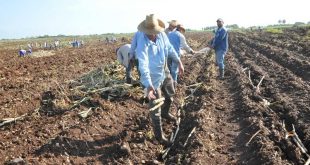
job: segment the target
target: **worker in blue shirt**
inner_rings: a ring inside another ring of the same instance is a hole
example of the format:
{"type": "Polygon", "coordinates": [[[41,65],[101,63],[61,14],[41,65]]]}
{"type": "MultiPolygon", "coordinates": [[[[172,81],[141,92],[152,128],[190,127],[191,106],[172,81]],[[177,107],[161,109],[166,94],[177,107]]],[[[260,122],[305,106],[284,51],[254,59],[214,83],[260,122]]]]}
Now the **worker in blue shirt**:
{"type": "MultiPolygon", "coordinates": [[[[184,35],[185,31],[185,29],[182,24],[177,25],[177,26],[175,31],[169,33],[168,36],[169,40],[171,44],[174,48],[177,53],[179,58],[181,57],[181,48],[185,50],[187,52],[193,54],[195,53],[187,43],[184,35]]],[[[168,64],[172,77],[175,82],[175,84],[177,84],[178,72],[178,64],[170,60],[168,60],[168,64]]]]}
{"type": "Polygon", "coordinates": [[[221,18],[217,19],[217,24],[218,28],[216,32],[211,46],[209,46],[215,50],[216,58],[216,64],[218,65],[219,69],[219,77],[220,79],[224,79],[224,59],[226,54],[228,50],[228,33],[226,28],[224,27],[223,26],[224,23],[222,19],[221,18]]]}
{"type": "Polygon", "coordinates": [[[27,53],[27,51],[23,49],[20,49],[19,51],[19,55],[20,57],[24,57],[27,53]]]}
{"type": "Polygon", "coordinates": [[[141,74],[141,82],[143,86],[147,88],[147,96],[149,100],[150,116],[152,121],[153,129],[155,137],[161,144],[166,145],[170,145],[171,143],[164,135],[162,128],[162,124],[161,117],[166,118],[169,120],[172,118],[170,113],[168,112],[170,107],[171,101],[171,97],[174,93],[173,81],[170,74],[170,79],[167,79],[169,75],[169,70],[167,73],[167,57],[171,58],[175,62],[179,64],[180,75],[184,72],[184,68],[182,63],[177,54],[171,45],[168,38],[164,32],[165,26],[163,22],[155,17],[153,14],[146,16],[146,19],[139,24],[138,28],[143,34],[139,36],[137,44],[136,53],[139,63],[139,70],[141,74]],[[152,110],[157,104],[153,101],[162,97],[162,92],[163,92],[165,99],[163,106],[152,110]]]}
{"type": "Polygon", "coordinates": [[[136,51],[138,39],[141,35],[143,35],[145,34],[139,31],[137,31],[134,35],[131,42],[130,56],[134,58],[131,59],[131,62],[129,64],[132,69],[135,65],[136,66],[138,70],[139,80],[140,78],[140,73],[138,68],[139,64],[136,56],[136,51]]]}

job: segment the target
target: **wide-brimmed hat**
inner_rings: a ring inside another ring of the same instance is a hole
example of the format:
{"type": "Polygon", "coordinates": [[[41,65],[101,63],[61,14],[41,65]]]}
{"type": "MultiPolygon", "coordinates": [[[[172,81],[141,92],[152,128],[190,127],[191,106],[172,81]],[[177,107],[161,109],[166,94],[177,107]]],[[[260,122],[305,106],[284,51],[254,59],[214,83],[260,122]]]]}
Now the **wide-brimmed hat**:
{"type": "Polygon", "coordinates": [[[138,26],[138,30],[143,32],[147,34],[157,34],[164,31],[165,27],[165,26],[164,22],[159,19],[158,19],[153,15],[155,14],[149,14],[151,15],[147,15],[145,20],[141,22],[138,26]]]}
{"type": "Polygon", "coordinates": [[[177,20],[172,20],[168,22],[169,24],[170,25],[175,27],[179,24],[177,20]]]}
{"type": "Polygon", "coordinates": [[[179,31],[182,30],[185,32],[186,31],[183,25],[182,24],[178,24],[180,25],[177,25],[177,29],[179,29],[179,31]]]}

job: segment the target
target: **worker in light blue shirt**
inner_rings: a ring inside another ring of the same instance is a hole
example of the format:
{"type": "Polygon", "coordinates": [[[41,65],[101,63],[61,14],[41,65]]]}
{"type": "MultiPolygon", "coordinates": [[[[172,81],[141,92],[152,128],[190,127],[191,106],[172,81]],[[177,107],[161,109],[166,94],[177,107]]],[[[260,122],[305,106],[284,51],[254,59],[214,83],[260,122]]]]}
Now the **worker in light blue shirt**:
{"type": "Polygon", "coordinates": [[[173,87],[173,82],[172,78],[168,79],[169,73],[167,74],[166,70],[167,66],[166,62],[168,57],[174,61],[179,64],[180,73],[182,74],[184,72],[184,68],[182,63],[177,54],[171,45],[168,38],[164,32],[165,26],[163,22],[155,17],[153,14],[146,16],[146,19],[139,24],[138,29],[140,31],[144,34],[139,36],[137,41],[136,55],[138,59],[139,63],[139,68],[141,75],[141,82],[147,89],[147,96],[149,100],[149,108],[151,109],[156,106],[156,103],[152,102],[156,99],[161,98],[161,92],[165,93],[164,94],[165,100],[163,106],[150,111],[154,134],[156,139],[161,143],[165,145],[171,144],[164,135],[162,130],[161,117],[163,117],[169,120],[172,118],[169,113],[169,110],[171,102],[171,96],[169,93],[173,87]]]}
{"type": "MultiPolygon", "coordinates": [[[[189,53],[193,54],[195,53],[187,43],[186,40],[185,36],[183,34],[185,33],[185,29],[182,24],[177,25],[177,26],[175,31],[169,33],[168,36],[170,42],[174,48],[177,53],[179,58],[181,58],[181,48],[188,52],[189,53]]],[[[177,84],[178,72],[179,72],[178,67],[178,63],[173,62],[172,60],[168,60],[168,64],[172,77],[175,82],[175,84],[177,84]]]]}
{"type": "Polygon", "coordinates": [[[218,65],[219,69],[219,77],[220,79],[224,79],[224,67],[225,67],[224,63],[224,59],[226,54],[228,50],[228,34],[227,29],[223,27],[224,22],[223,21],[222,19],[218,19],[217,22],[218,29],[217,30],[211,46],[215,51],[216,57],[216,64],[218,65]]]}
{"type": "MultiPolygon", "coordinates": [[[[138,61],[136,57],[136,52],[135,54],[136,50],[138,41],[138,38],[142,35],[144,35],[144,33],[139,31],[137,31],[134,35],[131,42],[130,56],[133,57],[131,60],[130,64],[129,62],[130,68],[131,66],[133,68],[135,64],[137,68],[139,67],[139,65],[138,61]]],[[[138,70],[139,78],[140,80],[140,74],[139,69],[138,70]]]]}

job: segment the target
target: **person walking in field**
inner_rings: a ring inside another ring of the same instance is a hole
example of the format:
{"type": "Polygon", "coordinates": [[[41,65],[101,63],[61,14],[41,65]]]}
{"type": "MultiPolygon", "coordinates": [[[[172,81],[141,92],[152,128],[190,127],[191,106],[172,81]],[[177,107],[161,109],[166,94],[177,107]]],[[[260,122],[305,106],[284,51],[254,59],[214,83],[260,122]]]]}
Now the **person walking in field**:
{"type": "Polygon", "coordinates": [[[162,125],[162,117],[171,120],[175,120],[173,116],[169,113],[171,102],[171,98],[175,92],[174,89],[171,75],[169,80],[166,70],[167,66],[167,57],[171,58],[175,63],[179,64],[180,74],[184,73],[184,68],[182,63],[177,54],[170,43],[168,38],[164,32],[165,28],[164,24],[161,20],[156,18],[154,14],[146,15],[146,19],[141,22],[138,27],[138,30],[142,32],[142,33],[137,40],[137,44],[136,53],[139,63],[139,70],[141,74],[141,78],[140,80],[143,86],[147,88],[147,96],[149,100],[150,115],[152,123],[154,133],[155,137],[161,144],[166,145],[170,145],[171,143],[165,136],[163,132],[162,125]],[[157,103],[153,101],[162,97],[162,92],[163,92],[165,99],[162,107],[156,108],[157,103]]]}
{"type": "Polygon", "coordinates": [[[126,83],[131,84],[132,82],[132,76],[131,74],[132,70],[134,63],[133,65],[134,58],[132,54],[130,53],[131,49],[131,45],[130,44],[126,44],[116,49],[117,58],[120,63],[126,68],[126,83]]]}
{"type": "MultiPolygon", "coordinates": [[[[175,31],[169,33],[168,36],[170,42],[174,48],[177,53],[179,58],[181,58],[181,48],[185,50],[189,53],[193,54],[195,53],[187,43],[184,35],[185,31],[185,29],[182,25],[178,24],[175,31]]],[[[168,64],[172,77],[175,82],[175,84],[177,84],[178,72],[179,72],[178,67],[178,63],[173,62],[173,61],[168,59],[168,64]]]]}
{"type": "Polygon", "coordinates": [[[170,20],[172,21],[168,22],[169,24],[168,28],[165,29],[165,32],[168,36],[169,33],[174,31],[179,23],[178,22],[177,20],[170,20]]]}
{"type": "Polygon", "coordinates": [[[226,28],[224,27],[223,26],[224,23],[222,19],[220,18],[216,20],[218,28],[215,34],[215,36],[210,47],[214,49],[215,50],[216,60],[216,64],[218,65],[219,69],[219,77],[220,79],[224,79],[224,67],[225,67],[224,63],[224,59],[226,54],[228,50],[228,33],[226,28]]]}

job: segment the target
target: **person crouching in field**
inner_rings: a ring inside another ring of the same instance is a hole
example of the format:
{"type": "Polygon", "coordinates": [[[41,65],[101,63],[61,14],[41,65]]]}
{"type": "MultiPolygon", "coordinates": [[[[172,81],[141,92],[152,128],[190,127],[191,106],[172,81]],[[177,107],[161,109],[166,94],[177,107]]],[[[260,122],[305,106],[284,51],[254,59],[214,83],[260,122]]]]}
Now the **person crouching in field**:
{"type": "Polygon", "coordinates": [[[27,50],[27,51],[23,49],[20,49],[19,51],[19,55],[20,57],[24,57],[25,55],[30,54],[32,53],[32,49],[27,50]]]}
{"type": "Polygon", "coordinates": [[[149,100],[150,115],[152,123],[154,133],[155,137],[161,144],[166,145],[171,145],[171,143],[165,136],[163,132],[162,125],[162,117],[171,120],[176,119],[169,112],[171,104],[171,99],[175,91],[174,90],[173,81],[170,74],[167,71],[167,59],[168,57],[178,64],[179,64],[180,74],[184,73],[184,68],[182,63],[177,54],[170,43],[168,37],[164,32],[165,28],[165,24],[161,20],[156,18],[153,14],[146,16],[146,19],[141,22],[138,26],[138,30],[143,33],[138,39],[136,51],[136,55],[139,62],[139,70],[141,75],[140,80],[143,86],[147,88],[147,96],[149,100]],[[153,101],[162,97],[162,91],[165,97],[163,105],[161,106],[157,103],[153,101]],[[169,74],[171,79],[168,79],[169,74]]]}
{"type": "Polygon", "coordinates": [[[132,82],[132,77],[131,73],[134,65],[134,59],[133,54],[130,53],[131,48],[131,44],[126,44],[116,49],[117,58],[120,63],[126,68],[126,83],[131,84],[132,82]]]}

